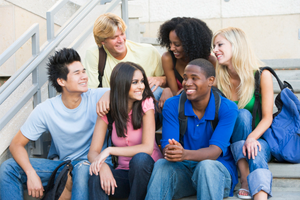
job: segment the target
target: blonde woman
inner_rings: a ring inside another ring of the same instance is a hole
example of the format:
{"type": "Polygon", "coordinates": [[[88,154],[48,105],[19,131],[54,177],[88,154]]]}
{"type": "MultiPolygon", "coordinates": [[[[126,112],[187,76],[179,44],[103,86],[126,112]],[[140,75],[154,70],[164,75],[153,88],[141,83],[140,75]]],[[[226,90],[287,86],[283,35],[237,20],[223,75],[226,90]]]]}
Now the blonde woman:
{"type": "Polygon", "coordinates": [[[272,175],[268,168],[267,162],[271,160],[270,149],[266,141],[260,138],[272,123],[273,99],[273,84],[270,72],[266,70],[261,73],[260,91],[260,95],[262,106],[262,120],[256,120],[256,128],[252,131],[252,112],[254,104],[254,93],[255,83],[254,74],[263,64],[255,55],[244,32],[238,28],[229,27],[216,32],[213,37],[213,50],[218,61],[216,68],[216,84],[230,100],[234,101],[238,105],[239,113],[231,139],[231,150],[233,154],[241,175],[240,179],[241,183],[241,188],[238,193],[238,197],[242,199],[266,199],[271,196],[272,175]]]}

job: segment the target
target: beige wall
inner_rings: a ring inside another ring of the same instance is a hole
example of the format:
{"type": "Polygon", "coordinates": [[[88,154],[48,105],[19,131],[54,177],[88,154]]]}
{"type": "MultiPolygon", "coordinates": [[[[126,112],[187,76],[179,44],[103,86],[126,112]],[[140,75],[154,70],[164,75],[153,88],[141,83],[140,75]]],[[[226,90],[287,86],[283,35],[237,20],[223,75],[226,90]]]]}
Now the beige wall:
{"type": "MultiPolygon", "coordinates": [[[[39,24],[40,41],[40,46],[45,43],[47,39],[46,26],[46,20],[41,17],[12,4],[8,3],[4,1],[0,1],[0,45],[0,54],[2,53],[17,39],[29,28],[34,24],[37,23],[39,24]]],[[[28,40],[9,60],[0,67],[0,77],[3,76],[5,77],[10,76],[26,62],[30,58],[32,54],[31,45],[31,40],[28,40]]],[[[56,24],[55,28],[56,32],[59,28],[56,24]]]]}
{"type": "Polygon", "coordinates": [[[144,37],[151,37],[156,38],[159,27],[163,22],[173,17],[182,16],[199,18],[206,22],[213,32],[223,28],[231,26],[238,27],[244,30],[250,39],[257,54],[262,59],[290,59],[300,58],[300,41],[298,38],[298,31],[300,28],[300,0],[254,0],[250,1],[246,0],[230,0],[228,3],[223,0],[213,0],[209,1],[201,0],[188,0],[183,2],[179,0],[166,0],[159,4],[160,0],[141,0],[145,15],[140,19],[145,26],[144,37]]]}

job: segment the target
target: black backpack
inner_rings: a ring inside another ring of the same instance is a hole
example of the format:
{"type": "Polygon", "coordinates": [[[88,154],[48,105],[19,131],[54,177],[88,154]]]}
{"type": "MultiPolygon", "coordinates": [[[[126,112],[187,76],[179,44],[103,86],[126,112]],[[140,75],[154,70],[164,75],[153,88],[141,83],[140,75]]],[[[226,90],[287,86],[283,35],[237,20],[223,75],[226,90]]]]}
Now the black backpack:
{"type": "Polygon", "coordinates": [[[72,176],[73,165],[71,164],[71,160],[68,160],[63,162],[58,166],[56,168],[52,173],[49,180],[47,185],[45,189],[44,195],[42,199],[43,200],[58,200],[60,197],[65,187],[68,177],[68,172],[72,176]],[[62,170],[57,177],[56,180],[55,179],[58,170],[60,167],[64,166],[62,170]],[[54,181],[54,179],[55,180],[55,184],[54,181]]]}
{"type": "MultiPolygon", "coordinates": [[[[184,106],[187,99],[186,95],[187,94],[183,91],[180,97],[178,108],[178,114],[180,133],[179,141],[183,146],[183,137],[186,131],[187,125],[187,116],[185,116],[184,111],[184,106]]],[[[224,94],[218,89],[216,87],[212,86],[212,94],[214,95],[215,101],[215,116],[214,120],[210,121],[213,132],[214,131],[217,125],[219,120],[218,118],[218,114],[221,103],[221,97],[219,96],[222,96],[226,98],[224,94]]]]}

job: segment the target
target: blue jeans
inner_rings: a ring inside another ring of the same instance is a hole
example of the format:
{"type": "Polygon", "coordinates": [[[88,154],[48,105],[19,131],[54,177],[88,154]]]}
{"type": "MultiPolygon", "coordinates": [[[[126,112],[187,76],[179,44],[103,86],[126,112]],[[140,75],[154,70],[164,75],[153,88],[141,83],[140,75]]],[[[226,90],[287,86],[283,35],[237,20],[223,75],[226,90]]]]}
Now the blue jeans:
{"type": "Polygon", "coordinates": [[[230,173],[224,165],[218,161],[214,160],[206,160],[199,162],[191,161],[175,162],[171,162],[164,159],[159,159],[155,164],[153,172],[150,180],[148,186],[148,191],[145,200],[169,200],[176,199],[197,194],[197,200],[207,200],[211,199],[218,200],[228,197],[230,192],[232,182],[230,173]]]}
{"type": "MultiPolygon", "coordinates": [[[[23,187],[26,187],[27,177],[25,173],[21,167],[17,164],[13,158],[7,160],[1,165],[0,170],[0,200],[23,200],[23,187]]],[[[73,169],[73,175],[72,200],[80,200],[89,199],[88,187],[89,167],[90,165],[88,161],[83,160],[79,161],[72,161],[73,169]]],[[[57,161],[46,159],[34,158],[30,158],[30,162],[37,174],[40,178],[44,187],[46,186],[51,175],[54,170],[62,161],[57,161]]]]}
{"type": "MultiPolygon", "coordinates": [[[[139,153],[133,156],[129,164],[129,170],[113,169],[111,166],[111,170],[117,185],[115,189],[114,198],[127,198],[130,200],[144,200],[147,191],[147,187],[154,165],[154,161],[151,156],[145,153],[139,153]]],[[[95,200],[101,199],[102,200],[109,200],[108,196],[105,192],[101,187],[99,175],[92,175],[89,179],[89,187],[90,199],[95,200]]]]}
{"type": "Polygon", "coordinates": [[[252,197],[261,190],[265,191],[270,198],[272,195],[271,189],[272,187],[272,174],[269,170],[268,163],[271,159],[271,155],[270,148],[267,142],[262,139],[258,139],[258,141],[261,145],[261,151],[258,151],[258,153],[254,160],[252,158],[248,160],[248,155],[244,156],[242,150],[244,143],[248,136],[252,131],[252,114],[248,110],[244,109],[240,109],[238,117],[236,121],[233,133],[231,139],[232,144],[231,145],[231,151],[236,163],[241,159],[245,158],[249,165],[250,173],[247,178],[250,193],[252,197]]]}

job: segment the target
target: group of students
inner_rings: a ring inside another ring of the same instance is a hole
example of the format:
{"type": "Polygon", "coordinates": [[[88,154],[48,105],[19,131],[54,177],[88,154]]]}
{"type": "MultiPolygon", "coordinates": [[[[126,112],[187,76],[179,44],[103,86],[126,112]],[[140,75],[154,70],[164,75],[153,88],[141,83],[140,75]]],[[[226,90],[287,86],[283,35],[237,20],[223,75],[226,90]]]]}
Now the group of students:
{"type": "Polygon", "coordinates": [[[161,25],[158,38],[160,44],[169,50],[160,57],[159,53],[150,45],[134,43],[126,40],[126,26],[121,18],[113,14],[109,13],[100,16],[95,22],[94,35],[97,45],[90,48],[82,65],[78,53],[72,49],[62,49],[49,59],[48,67],[49,81],[61,94],[38,105],[33,111],[11,143],[10,148],[13,158],[6,161],[0,166],[0,199],[23,199],[23,185],[27,183],[28,194],[34,197],[41,197],[52,171],[64,160],[71,159],[74,166],[72,179],[73,183],[70,193],[72,199],[108,199],[109,195],[119,198],[156,200],[157,199],[176,199],[196,194],[198,199],[222,199],[233,195],[233,191],[238,181],[237,166],[240,172],[241,189],[237,192],[240,199],[266,199],[271,196],[272,176],[267,163],[271,158],[269,146],[261,137],[272,122],[273,98],[273,86],[271,74],[266,70],[261,73],[260,95],[262,106],[262,119],[255,122],[256,126],[252,131],[252,111],[254,103],[254,74],[263,65],[255,55],[244,32],[237,28],[227,28],[217,31],[214,35],[203,21],[193,18],[174,18],[161,25]],[[24,146],[31,140],[36,140],[44,131],[50,131],[52,138],[52,150],[49,155],[55,160],[29,158],[24,146]],[[103,78],[103,86],[109,88],[88,89],[88,87],[98,87],[99,83],[98,61],[100,48],[104,49],[107,55],[103,78]],[[162,107],[162,130],[161,151],[155,140],[155,116],[162,107]],[[184,135],[180,135],[180,122],[178,112],[178,106],[183,95],[186,95],[184,109],[187,125],[184,135]],[[217,87],[227,97],[219,96],[218,102],[212,87],[217,87]],[[113,120],[111,135],[107,134],[107,128],[113,120]],[[114,167],[111,161],[112,157],[117,159],[114,167]],[[210,122],[217,120],[216,127],[210,122]]]}

